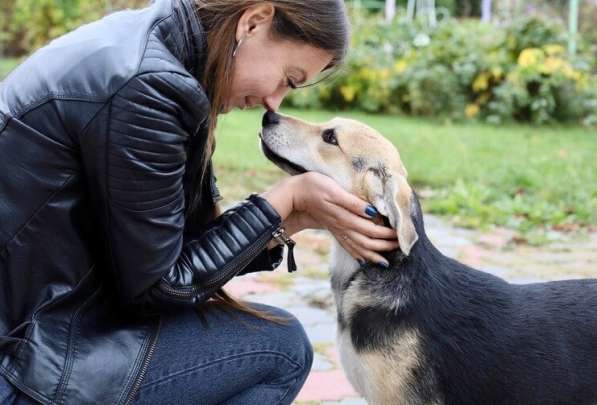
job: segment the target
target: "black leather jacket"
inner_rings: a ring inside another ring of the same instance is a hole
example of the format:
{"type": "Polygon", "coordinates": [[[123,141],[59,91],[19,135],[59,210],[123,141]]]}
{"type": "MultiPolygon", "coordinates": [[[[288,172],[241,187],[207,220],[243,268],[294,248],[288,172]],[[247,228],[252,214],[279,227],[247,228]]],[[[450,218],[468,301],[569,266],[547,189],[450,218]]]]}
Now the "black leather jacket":
{"type": "MultiPolygon", "coordinates": [[[[130,402],[143,377],[159,333],[160,311],[202,303],[236,274],[276,268],[281,258],[281,247],[268,251],[265,247],[282,222],[276,211],[263,198],[252,196],[205,226],[185,220],[185,208],[192,178],[187,168],[201,159],[210,103],[198,81],[207,48],[199,20],[192,11],[191,0],[158,0],[146,9],[116,13],[50,42],[13,71],[0,87],[0,373],[24,392],[43,404],[124,404],[130,402]]],[[[200,207],[208,218],[213,208],[211,193],[200,207]]],[[[203,191],[216,192],[211,172],[203,191]]]]}

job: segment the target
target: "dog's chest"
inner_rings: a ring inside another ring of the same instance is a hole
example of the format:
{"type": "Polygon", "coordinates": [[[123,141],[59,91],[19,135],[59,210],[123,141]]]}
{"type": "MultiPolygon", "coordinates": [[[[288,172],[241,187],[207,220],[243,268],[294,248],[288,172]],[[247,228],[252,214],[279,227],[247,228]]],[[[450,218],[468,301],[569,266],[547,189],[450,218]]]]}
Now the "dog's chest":
{"type": "Polygon", "coordinates": [[[373,388],[375,384],[370,380],[371,376],[367,371],[361,359],[355,350],[352,344],[350,334],[347,330],[342,331],[338,328],[337,341],[338,349],[342,367],[347,378],[354,388],[371,403],[374,396],[373,388]]]}
{"type": "MultiPolygon", "coordinates": [[[[421,364],[420,343],[416,329],[403,330],[396,336],[388,334],[387,339],[383,338],[384,343],[378,347],[370,347],[365,350],[356,350],[351,334],[356,326],[353,323],[354,315],[359,308],[379,308],[383,306],[381,297],[376,297],[371,294],[369,289],[364,287],[363,280],[354,276],[359,269],[359,264],[334,240],[331,266],[333,291],[338,313],[338,326],[337,343],[343,369],[349,381],[358,392],[366,398],[369,404],[393,405],[430,403],[420,399],[413,388],[418,383],[414,376],[421,364]]],[[[383,335],[383,325],[379,325],[379,333],[383,335]]],[[[370,330],[377,325],[368,325],[370,330]]]]}
{"type": "Polygon", "coordinates": [[[343,298],[344,289],[346,285],[353,276],[359,269],[359,263],[347,253],[335,239],[333,242],[331,254],[331,262],[330,266],[331,270],[332,289],[339,316],[344,311],[343,298]]]}

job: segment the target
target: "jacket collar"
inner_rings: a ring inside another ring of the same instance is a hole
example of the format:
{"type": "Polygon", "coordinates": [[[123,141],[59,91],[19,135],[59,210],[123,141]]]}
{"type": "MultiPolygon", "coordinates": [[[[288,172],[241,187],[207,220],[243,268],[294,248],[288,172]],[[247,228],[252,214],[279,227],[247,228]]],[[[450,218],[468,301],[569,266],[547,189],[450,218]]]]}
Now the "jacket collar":
{"type": "Polygon", "coordinates": [[[207,57],[207,44],[206,35],[197,12],[197,8],[193,0],[172,0],[174,26],[171,28],[171,32],[166,34],[167,39],[166,43],[172,53],[195,78],[201,83],[207,57]]]}

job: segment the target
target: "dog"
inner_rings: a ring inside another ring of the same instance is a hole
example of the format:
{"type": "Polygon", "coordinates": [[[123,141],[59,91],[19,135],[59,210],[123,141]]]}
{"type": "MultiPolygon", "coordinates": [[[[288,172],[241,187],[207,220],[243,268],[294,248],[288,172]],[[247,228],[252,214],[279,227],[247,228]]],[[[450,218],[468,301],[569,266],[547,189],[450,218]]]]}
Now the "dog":
{"type": "Polygon", "coordinates": [[[416,195],[407,180],[407,172],[394,145],[373,129],[358,121],[336,118],[324,124],[315,124],[268,111],[263,118],[263,127],[260,135],[262,151],[269,160],[291,175],[315,171],[333,178],[345,189],[374,205],[389,226],[396,230],[400,248],[393,252],[384,253],[390,264],[389,269],[373,263],[359,264],[334,240],[332,253],[331,284],[337,309],[338,343],[342,366],[351,384],[372,405],[410,405],[425,404],[468,405],[597,404],[597,280],[589,279],[515,285],[446,257],[435,248],[425,234],[422,210],[416,195]]]}

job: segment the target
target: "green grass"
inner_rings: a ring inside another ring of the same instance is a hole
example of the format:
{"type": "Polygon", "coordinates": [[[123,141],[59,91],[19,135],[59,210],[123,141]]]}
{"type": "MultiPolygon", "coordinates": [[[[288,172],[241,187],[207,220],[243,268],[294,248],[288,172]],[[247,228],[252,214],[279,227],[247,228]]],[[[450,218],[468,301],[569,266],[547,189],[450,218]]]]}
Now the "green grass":
{"type": "Polygon", "coordinates": [[[0,57],[0,81],[3,80],[6,75],[19,63],[20,59],[16,58],[12,58],[0,57]]]}
{"type": "MultiPolygon", "coordinates": [[[[409,172],[409,181],[427,197],[422,201],[426,211],[447,216],[456,223],[468,227],[482,228],[495,224],[517,229],[523,237],[532,242],[539,242],[546,228],[577,229],[597,225],[597,133],[580,127],[551,126],[535,127],[514,125],[490,126],[483,124],[453,124],[414,118],[374,115],[352,112],[338,114],[319,111],[310,112],[288,110],[284,111],[312,121],[326,121],[337,114],[358,119],[377,129],[396,145],[409,172]]],[[[219,182],[225,194],[232,193],[231,198],[243,198],[243,193],[260,191],[282,176],[281,172],[262,156],[258,146],[258,134],[261,118],[261,111],[233,112],[220,120],[215,158],[219,182]]]]}

